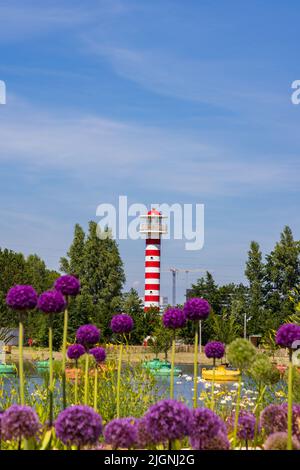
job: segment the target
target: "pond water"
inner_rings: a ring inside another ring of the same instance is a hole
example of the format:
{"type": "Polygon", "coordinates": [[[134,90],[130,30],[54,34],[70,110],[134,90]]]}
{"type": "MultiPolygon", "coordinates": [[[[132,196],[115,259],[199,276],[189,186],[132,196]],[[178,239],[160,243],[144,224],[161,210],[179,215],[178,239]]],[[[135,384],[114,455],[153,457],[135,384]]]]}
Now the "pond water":
{"type": "MultiPolygon", "coordinates": [[[[174,395],[176,399],[185,401],[188,405],[192,406],[194,389],[193,378],[193,364],[179,364],[177,365],[181,370],[181,375],[174,377],[174,395]]],[[[45,373],[39,373],[33,368],[27,370],[26,387],[27,385],[29,393],[33,393],[36,389],[36,387],[45,385],[45,373]]],[[[168,396],[170,385],[170,377],[166,376],[156,376],[157,384],[161,395],[168,396]]],[[[198,386],[198,398],[204,390],[210,392],[211,386],[211,382],[206,381],[201,378],[201,367],[199,367],[198,386]]],[[[215,389],[215,393],[222,390],[226,392],[236,389],[237,383],[235,382],[227,382],[217,383],[216,381],[215,389]]],[[[3,377],[3,387],[8,394],[12,386],[17,385],[18,387],[18,380],[17,376],[10,375],[12,376],[3,377]]],[[[250,389],[255,390],[255,384],[248,378],[243,376],[243,387],[250,389]]],[[[60,395],[59,390],[57,395],[60,395]]]]}
{"type": "MultiPolygon", "coordinates": [[[[177,367],[181,369],[182,373],[174,379],[174,395],[176,399],[183,399],[187,404],[192,405],[193,400],[194,386],[193,379],[194,381],[193,368],[194,366],[191,364],[178,364],[177,367]]],[[[198,386],[198,396],[200,396],[201,392],[211,388],[211,382],[205,381],[201,378],[201,367],[199,367],[198,386]]],[[[170,377],[156,376],[157,381],[162,391],[168,391],[170,386],[170,377]]],[[[228,381],[229,382],[216,383],[216,389],[221,389],[229,391],[236,388],[236,382],[228,381]]],[[[249,382],[249,379],[243,377],[243,381],[249,382]]],[[[251,384],[252,387],[255,384],[251,384]]]]}

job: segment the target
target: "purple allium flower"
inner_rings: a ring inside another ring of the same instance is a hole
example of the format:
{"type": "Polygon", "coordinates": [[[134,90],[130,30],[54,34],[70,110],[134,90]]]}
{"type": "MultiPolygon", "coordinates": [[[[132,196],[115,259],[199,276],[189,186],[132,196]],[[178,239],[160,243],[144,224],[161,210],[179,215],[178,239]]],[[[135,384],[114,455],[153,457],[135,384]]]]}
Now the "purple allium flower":
{"type": "Polygon", "coordinates": [[[94,411],[91,407],[83,405],[69,406],[59,414],[55,423],[55,429],[57,437],[66,445],[76,445],[80,447],[86,445],[94,445],[97,443],[102,431],[102,417],[94,411]]]}
{"type": "Polygon", "coordinates": [[[205,354],[207,357],[208,358],[212,358],[216,359],[217,358],[219,359],[223,357],[225,352],[225,347],[223,343],[218,341],[212,341],[208,343],[207,343],[204,349],[205,354]]]}
{"type": "MultiPolygon", "coordinates": [[[[238,424],[237,435],[240,440],[248,441],[253,440],[255,432],[256,418],[254,414],[248,411],[244,410],[240,410],[238,418],[238,424]]],[[[228,418],[226,422],[227,425],[230,431],[234,429],[235,415],[234,411],[228,418]]]]}
{"type": "Polygon", "coordinates": [[[177,439],[181,439],[185,436],[188,435],[190,419],[191,414],[189,408],[183,403],[170,399],[166,399],[158,402],[150,407],[144,417],[147,432],[151,435],[154,443],[157,444],[177,439]]]}
{"type": "Polygon", "coordinates": [[[132,318],[128,315],[123,313],[124,314],[118,314],[112,317],[111,324],[111,328],[114,333],[120,333],[120,334],[124,333],[128,333],[133,329],[134,323],[132,318]]]}
{"type": "MultiPolygon", "coordinates": [[[[260,418],[261,425],[264,429],[267,435],[272,434],[278,432],[287,432],[287,425],[288,407],[287,403],[282,403],[284,404],[278,405],[271,404],[267,406],[262,412],[260,418]]],[[[293,404],[292,411],[292,429],[293,433],[298,439],[300,441],[300,404],[293,404]]]]}
{"type": "Polygon", "coordinates": [[[67,355],[69,359],[72,359],[77,361],[81,356],[85,354],[85,348],[80,344],[72,344],[74,345],[70,345],[67,350],[67,355]]]}
{"type": "Polygon", "coordinates": [[[60,291],[63,295],[68,296],[75,296],[79,293],[80,289],[80,282],[75,276],[69,275],[64,275],[55,280],[54,287],[57,291],[60,291]]]}
{"type": "MultiPolygon", "coordinates": [[[[277,432],[270,435],[269,436],[265,442],[263,446],[265,450],[286,450],[287,448],[288,435],[287,432],[277,432]]],[[[298,439],[294,436],[292,436],[292,449],[295,450],[300,450],[300,443],[298,439]]]]}
{"type": "Polygon", "coordinates": [[[290,324],[285,324],[279,327],[277,331],[276,338],[276,342],[279,346],[291,349],[295,341],[300,340],[300,326],[295,324],[289,323],[290,324]]]}
{"type": "Polygon", "coordinates": [[[0,413],[0,441],[1,443],[2,435],[2,418],[4,411],[1,410],[0,413]]]}
{"type": "Polygon", "coordinates": [[[178,308],[168,308],[164,313],[162,318],[163,324],[166,328],[175,329],[184,327],[186,323],[186,318],[185,314],[182,309],[178,308]]]}
{"type": "Polygon", "coordinates": [[[41,294],[38,300],[38,307],[42,312],[47,313],[58,313],[62,312],[65,308],[66,306],[66,302],[61,292],[54,290],[50,290],[41,294]]]}
{"type": "MultiPolygon", "coordinates": [[[[298,404],[293,404],[292,407],[292,431],[293,435],[295,435],[299,441],[300,443],[300,405],[298,404]]],[[[284,402],[281,406],[286,412],[286,416],[288,416],[288,404],[284,402]]]]}
{"type": "Polygon", "coordinates": [[[106,356],[106,352],[104,348],[100,347],[96,347],[89,350],[90,354],[92,354],[95,359],[97,363],[101,363],[105,361],[106,356]]]}
{"type": "Polygon", "coordinates": [[[206,300],[202,298],[192,298],[185,303],[184,306],[183,310],[186,316],[186,318],[190,320],[195,321],[203,320],[207,318],[210,312],[211,307],[207,300],[206,300]]]}
{"type": "Polygon", "coordinates": [[[32,286],[28,285],[16,285],[9,289],[7,294],[6,301],[7,305],[13,309],[18,310],[29,310],[35,308],[38,300],[38,296],[35,290],[32,286]]]}
{"type": "Polygon", "coordinates": [[[287,413],[285,408],[281,405],[273,404],[269,404],[261,413],[260,417],[260,421],[261,427],[266,431],[264,432],[268,435],[279,432],[285,432],[287,429],[287,413]]]}
{"type": "Polygon", "coordinates": [[[107,424],[104,429],[104,434],[105,442],[111,445],[113,449],[123,448],[127,449],[131,448],[136,444],[137,440],[137,429],[135,423],[135,418],[128,417],[130,418],[118,418],[114,419],[107,424]]]}
{"type": "Polygon", "coordinates": [[[201,449],[207,446],[207,441],[216,437],[220,433],[226,436],[227,432],[226,425],[218,415],[211,410],[206,408],[198,408],[192,410],[191,415],[189,430],[190,441],[192,446],[197,445],[197,449],[201,449]]]}
{"type": "Polygon", "coordinates": [[[78,343],[83,345],[87,347],[91,346],[99,342],[100,338],[100,331],[95,325],[91,324],[87,324],[79,327],[76,333],[76,339],[78,343]]]}
{"type": "Polygon", "coordinates": [[[147,424],[145,418],[143,417],[141,418],[136,420],[135,424],[137,432],[137,443],[136,447],[144,449],[150,446],[153,446],[154,444],[151,433],[147,428],[147,424]]]}
{"type": "Polygon", "coordinates": [[[228,439],[227,435],[222,432],[218,432],[214,437],[210,438],[190,438],[190,443],[193,449],[196,450],[229,450],[230,448],[230,443],[228,439]]]}
{"type": "Polygon", "coordinates": [[[27,406],[14,404],[9,408],[2,414],[1,424],[1,428],[2,439],[7,440],[18,440],[23,438],[28,439],[37,436],[41,428],[41,424],[38,417],[36,413],[31,407],[27,406]]]}

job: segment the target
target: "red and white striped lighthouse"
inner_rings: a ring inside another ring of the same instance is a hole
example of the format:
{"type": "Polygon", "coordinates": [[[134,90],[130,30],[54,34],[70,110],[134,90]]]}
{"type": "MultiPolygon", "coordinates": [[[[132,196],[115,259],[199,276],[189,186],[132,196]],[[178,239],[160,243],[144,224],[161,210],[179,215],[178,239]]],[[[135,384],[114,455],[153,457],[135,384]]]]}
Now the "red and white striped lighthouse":
{"type": "Polygon", "coordinates": [[[146,221],[140,225],[140,233],[145,234],[146,236],[145,261],[145,284],[144,307],[145,312],[151,307],[155,307],[159,309],[160,305],[160,266],[161,244],[161,235],[167,233],[167,227],[161,223],[165,217],[157,210],[153,208],[146,215],[140,216],[146,221]]]}

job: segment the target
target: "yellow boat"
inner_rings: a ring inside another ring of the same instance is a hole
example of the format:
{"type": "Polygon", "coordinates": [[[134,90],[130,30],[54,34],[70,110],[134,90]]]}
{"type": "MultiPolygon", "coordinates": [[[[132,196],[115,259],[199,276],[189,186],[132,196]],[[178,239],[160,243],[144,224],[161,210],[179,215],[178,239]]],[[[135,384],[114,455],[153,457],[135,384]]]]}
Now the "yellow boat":
{"type": "Polygon", "coordinates": [[[214,373],[214,378],[216,382],[221,381],[233,381],[237,379],[240,375],[240,370],[236,370],[228,369],[224,366],[219,366],[215,368],[214,372],[213,369],[209,369],[203,368],[202,371],[202,378],[206,380],[213,380],[213,375],[214,373]]]}

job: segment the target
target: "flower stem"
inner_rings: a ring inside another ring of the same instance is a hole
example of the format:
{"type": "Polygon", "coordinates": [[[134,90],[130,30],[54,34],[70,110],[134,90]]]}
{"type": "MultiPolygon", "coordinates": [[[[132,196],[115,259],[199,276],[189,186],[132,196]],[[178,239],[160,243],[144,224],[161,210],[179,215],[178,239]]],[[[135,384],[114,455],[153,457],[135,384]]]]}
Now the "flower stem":
{"type": "Polygon", "coordinates": [[[49,398],[50,402],[49,409],[49,424],[51,428],[53,421],[53,321],[52,314],[49,314],[49,398]]]}
{"type": "Polygon", "coordinates": [[[237,395],[236,405],[235,414],[234,428],[233,437],[233,450],[235,449],[236,445],[237,436],[238,422],[240,405],[241,389],[241,374],[239,377],[237,395]]]}
{"type": "Polygon", "coordinates": [[[117,418],[121,417],[120,416],[120,392],[121,374],[122,357],[123,347],[123,343],[120,344],[119,359],[118,364],[117,379],[117,383],[116,402],[116,408],[117,418]]]}
{"type": "MultiPolygon", "coordinates": [[[[67,306],[64,312],[64,327],[63,334],[62,355],[62,383],[63,403],[63,409],[65,409],[67,405],[66,390],[66,348],[67,342],[68,322],[68,308],[67,306]]],[[[68,299],[66,296],[67,305],[68,307],[68,299]]]]}
{"type": "Polygon", "coordinates": [[[97,364],[95,368],[94,383],[94,411],[97,412],[97,408],[98,394],[98,369],[97,364]]]}
{"type": "Polygon", "coordinates": [[[175,354],[175,332],[174,330],[174,335],[172,340],[172,344],[171,361],[171,367],[170,384],[170,398],[173,399],[174,399],[174,372],[175,354]]]}
{"type": "Polygon", "coordinates": [[[77,405],[78,401],[78,369],[76,364],[75,373],[75,380],[74,397],[74,401],[75,403],[73,404],[77,405]]]}
{"type": "Polygon", "coordinates": [[[24,374],[23,355],[23,351],[24,333],[23,320],[22,315],[20,315],[19,326],[19,380],[20,400],[20,404],[23,405],[25,404],[24,381],[24,374]]]}
{"type": "Polygon", "coordinates": [[[287,442],[287,450],[292,450],[292,428],[293,400],[292,394],[293,390],[293,364],[291,358],[291,354],[290,356],[288,374],[288,416],[287,431],[288,435],[287,442]]]}
{"type": "Polygon", "coordinates": [[[259,384],[259,393],[258,397],[257,402],[253,411],[254,412],[256,421],[255,424],[254,445],[253,443],[254,449],[255,450],[256,450],[258,437],[259,425],[259,420],[261,404],[263,397],[266,391],[267,386],[265,385],[261,390],[261,384],[259,384]]]}
{"type": "Polygon", "coordinates": [[[89,371],[89,354],[90,353],[86,352],[85,357],[85,373],[84,392],[84,404],[87,405],[88,405],[88,391],[89,379],[88,375],[89,371]]]}
{"type": "Polygon", "coordinates": [[[198,393],[198,385],[197,381],[198,371],[198,322],[195,322],[195,329],[194,348],[194,388],[193,403],[193,407],[197,409],[198,393]]]}
{"type": "Polygon", "coordinates": [[[215,386],[214,388],[215,382],[215,357],[213,360],[213,377],[212,381],[211,396],[211,409],[213,412],[215,404],[214,395],[214,390],[215,386]]]}

